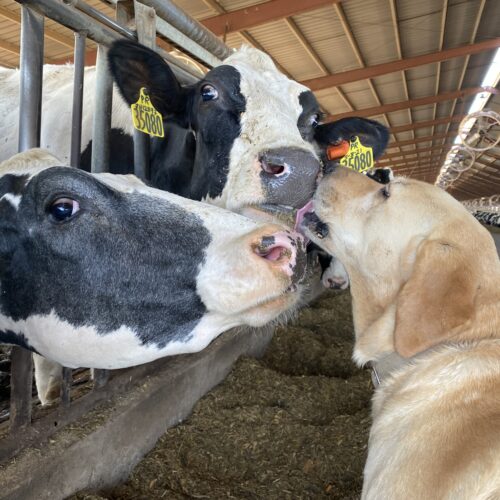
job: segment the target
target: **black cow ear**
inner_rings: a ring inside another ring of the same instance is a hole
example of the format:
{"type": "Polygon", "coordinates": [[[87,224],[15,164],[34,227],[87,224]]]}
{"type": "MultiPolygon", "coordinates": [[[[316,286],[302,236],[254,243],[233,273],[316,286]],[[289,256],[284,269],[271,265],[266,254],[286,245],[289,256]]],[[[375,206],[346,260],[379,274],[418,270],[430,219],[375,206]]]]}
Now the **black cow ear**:
{"type": "Polygon", "coordinates": [[[146,47],[135,42],[120,40],[112,44],[108,53],[108,60],[111,73],[123,97],[128,104],[132,104],[138,101],[141,87],[145,87],[155,108],[165,117],[173,118],[183,127],[186,120],[187,99],[188,91],[181,87],[174,74],[168,65],[157,53],[146,47]]]}
{"type": "Polygon", "coordinates": [[[385,150],[389,139],[389,131],[385,126],[375,121],[358,117],[349,117],[332,122],[320,125],[315,129],[315,139],[322,148],[328,147],[329,145],[336,144],[343,140],[349,141],[352,136],[358,136],[362,144],[365,146],[373,148],[374,159],[379,158],[385,150]]]}

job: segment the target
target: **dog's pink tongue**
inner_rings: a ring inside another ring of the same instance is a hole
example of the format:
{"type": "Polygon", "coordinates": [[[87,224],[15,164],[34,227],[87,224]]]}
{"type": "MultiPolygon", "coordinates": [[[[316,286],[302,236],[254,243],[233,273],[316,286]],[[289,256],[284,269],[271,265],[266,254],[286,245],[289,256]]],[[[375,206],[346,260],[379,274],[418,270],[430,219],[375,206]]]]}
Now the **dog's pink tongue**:
{"type": "Polygon", "coordinates": [[[305,204],[303,207],[297,210],[295,223],[294,230],[300,232],[300,225],[306,213],[313,212],[313,201],[311,200],[305,204]]]}

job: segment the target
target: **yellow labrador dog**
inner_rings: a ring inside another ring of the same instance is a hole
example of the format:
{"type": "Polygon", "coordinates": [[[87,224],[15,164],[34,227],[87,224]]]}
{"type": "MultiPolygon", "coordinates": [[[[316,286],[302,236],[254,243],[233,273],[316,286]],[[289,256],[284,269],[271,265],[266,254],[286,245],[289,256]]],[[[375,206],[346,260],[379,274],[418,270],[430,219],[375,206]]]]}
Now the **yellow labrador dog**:
{"type": "Polygon", "coordinates": [[[359,364],[372,363],[377,387],[373,403],[373,423],[370,435],[362,498],[382,500],[435,499],[500,500],[500,263],[492,237],[454,198],[435,186],[414,180],[398,177],[384,187],[365,176],[343,168],[339,168],[321,181],[313,202],[314,213],[307,214],[302,224],[306,235],[343,263],[350,277],[356,340],[353,358],[359,364]]]}

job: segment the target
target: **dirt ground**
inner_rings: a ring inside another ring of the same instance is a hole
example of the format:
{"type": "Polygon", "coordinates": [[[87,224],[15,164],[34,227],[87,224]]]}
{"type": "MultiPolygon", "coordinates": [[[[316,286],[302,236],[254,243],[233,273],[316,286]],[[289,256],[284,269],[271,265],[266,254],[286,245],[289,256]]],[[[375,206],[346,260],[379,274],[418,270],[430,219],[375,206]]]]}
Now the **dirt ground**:
{"type": "Polygon", "coordinates": [[[134,470],[126,483],[110,491],[93,494],[80,493],[74,499],[218,499],[359,499],[370,421],[370,399],[372,391],[369,373],[357,369],[350,360],[353,334],[349,294],[330,292],[300,314],[298,320],[278,330],[264,358],[260,360],[241,358],[227,379],[199,402],[188,420],[167,432],[134,470]]]}

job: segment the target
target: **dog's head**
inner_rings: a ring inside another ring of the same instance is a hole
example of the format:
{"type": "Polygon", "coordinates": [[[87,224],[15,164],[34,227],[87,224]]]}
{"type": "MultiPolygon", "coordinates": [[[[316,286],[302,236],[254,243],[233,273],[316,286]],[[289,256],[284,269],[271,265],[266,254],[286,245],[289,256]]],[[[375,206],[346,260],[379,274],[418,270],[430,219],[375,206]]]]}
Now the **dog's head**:
{"type": "Polygon", "coordinates": [[[447,340],[469,338],[473,329],[476,336],[492,334],[478,331],[476,323],[479,308],[489,301],[499,299],[500,262],[491,236],[464,208],[459,202],[437,187],[411,179],[396,178],[388,184],[382,185],[365,176],[344,168],[339,168],[321,180],[313,202],[314,213],[306,215],[304,224],[306,235],[314,242],[338,258],[346,266],[351,282],[356,337],[355,358],[361,364],[376,359],[385,352],[397,351],[406,358],[447,340]]]}

